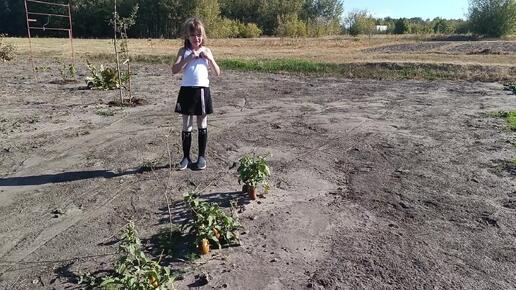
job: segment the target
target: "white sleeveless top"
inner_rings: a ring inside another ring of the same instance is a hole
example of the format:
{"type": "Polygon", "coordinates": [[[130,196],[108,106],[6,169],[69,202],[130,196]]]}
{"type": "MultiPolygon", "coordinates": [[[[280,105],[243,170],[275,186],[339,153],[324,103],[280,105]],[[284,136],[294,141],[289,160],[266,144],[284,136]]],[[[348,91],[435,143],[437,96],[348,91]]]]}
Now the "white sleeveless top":
{"type": "MultiPolygon", "coordinates": [[[[209,64],[207,59],[202,58],[198,58],[193,60],[185,66],[182,79],[181,86],[190,86],[209,87],[208,68],[209,64]]],[[[183,59],[187,57],[192,53],[191,49],[185,48],[183,55],[183,59]]]]}

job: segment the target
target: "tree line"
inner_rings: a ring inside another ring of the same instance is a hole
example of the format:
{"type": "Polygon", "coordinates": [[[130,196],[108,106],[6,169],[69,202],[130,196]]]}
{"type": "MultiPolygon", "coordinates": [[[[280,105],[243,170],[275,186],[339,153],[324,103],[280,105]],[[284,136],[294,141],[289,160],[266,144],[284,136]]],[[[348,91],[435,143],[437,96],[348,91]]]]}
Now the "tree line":
{"type": "MultiPolygon", "coordinates": [[[[444,34],[459,34],[470,33],[496,37],[516,33],[516,0],[470,0],[468,20],[405,18],[375,18],[366,11],[351,11],[344,17],[344,3],[340,0],[117,0],[117,9],[121,17],[130,15],[134,8],[138,7],[136,22],[128,32],[129,37],[140,38],[172,38],[181,37],[181,25],[190,16],[199,16],[205,24],[209,37],[223,38],[228,37],[257,37],[263,35],[271,36],[312,37],[348,33],[352,35],[381,33],[402,34],[408,33],[415,34],[439,33],[444,34]]],[[[109,21],[113,18],[115,0],[75,0],[71,2],[74,37],[97,38],[111,37],[114,33],[109,21]]],[[[12,36],[23,36],[27,35],[24,0],[0,0],[0,33],[12,36]]],[[[30,15],[35,21],[30,25],[50,27],[68,27],[67,19],[62,17],[48,17],[37,15],[30,15]]],[[[68,14],[63,7],[52,7],[29,1],[29,11],[62,14],[68,14]]],[[[60,32],[34,31],[35,35],[54,36],[60,32]]],[[[68,3],[68,0],[45,0],[60,3],[68,3]]]]}
{"type": "Polygon", "coordinates": [[[347,28],[347,32],[351,35],[355,36],[361,34],[367,35],[384,33],[385,34],[466,34],[471,33],[469,22],[462,19],[445,19],[437,17],[433,19],[423,19],[419,17],[409,18],[393,18],[389,17],[381,18],[375,18],[371,16],[365,11],[353,11],[346,16],[344,24],[347,28]]]}
{"type": "Polygon", "coordinates": [[[359,10],[351,11],[344,19],[344,25],[348,33],[352,35],[381,33],[400,34],[472,34],[491,37],[499,37],[516,33],[516,0],[469,0],[469,12],[466,20],[458,19],[444,19],[439,17],[432,19],[423,19],[418,17],[410,18],[374,18],[367,10],[359,10]],[[377,26],[382,26],[383,30],[379,30],[377,26]]]}
{"type": "MultiPolygon", "coordinates": [[[[262,35],[274,35],[281,34],[281,26],[293,21],[309,26],[313,30],[312,34],[335,34],[340,32],[340,18],[343,11],[342,1],[338,0],[117,0],[117,10],[121,16],[128,15],[137,4],[139,8],[135,24],[128,33],[130,37],[147,38],[170,38],[181,37],[181,27],[185,20],[192,16],[197,16],[202,19],[207,27],[208,33],[215,37],[250,37],[262,35]]],[[[74,37],[111,37],[113,28],[108,23],[113,16],[114,0],[71,0],[74,37]]],[[[12,36],[23,36],[27,35],[24,0],[0,0],[0,32],[12,36]]],[[[66,18],[58,17],[47,17],[35,15],[33,25],[41,26],[47,23],[48,27],[67,27],[66,18]]],[[[68,13],[62,7],[54,7],[29,2],[29,11],[62,14],[68,13]]],[[[52,2],[68,3],[68,0],[45,0],[52,2]]]]}

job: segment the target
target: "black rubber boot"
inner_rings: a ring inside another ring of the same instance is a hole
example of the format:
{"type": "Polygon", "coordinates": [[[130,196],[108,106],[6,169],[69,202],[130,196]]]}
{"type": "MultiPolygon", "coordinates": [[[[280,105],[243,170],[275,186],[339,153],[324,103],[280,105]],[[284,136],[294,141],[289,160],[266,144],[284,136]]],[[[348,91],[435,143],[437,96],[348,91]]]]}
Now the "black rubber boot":
{"type": "Polygon", "coordinates": [[[199,156],[205,157],[206,150],[207,144],[208,133],[207,132],[207,128],[198,128],[198,138],[199,152],[199,156]]]}
{"type": "Polygon", "coordinates": [[[184,156],[182,157],[187,158],[190,160],[190,152],[192,136],[191,132],[183,131],[182,134],[182,147],[184,156]]]}

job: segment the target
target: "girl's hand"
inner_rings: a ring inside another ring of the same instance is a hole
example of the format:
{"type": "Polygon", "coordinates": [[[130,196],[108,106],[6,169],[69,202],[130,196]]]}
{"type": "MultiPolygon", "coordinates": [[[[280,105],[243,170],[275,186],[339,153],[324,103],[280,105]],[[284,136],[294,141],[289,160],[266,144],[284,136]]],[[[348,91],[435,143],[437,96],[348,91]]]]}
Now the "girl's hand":
{"type": "Polygon", "coordinates": [[[209,61],[213,61],[213,57],[211,53],[212,52],[206,51],[202,51],[199,53],[199,57],[205,59],[209,61]]]}
{"type": "Polygon", "coordinates": [[[199,52],[192,51],[192,52],[189,56],[189,61],[199,58],[199,52]]]}

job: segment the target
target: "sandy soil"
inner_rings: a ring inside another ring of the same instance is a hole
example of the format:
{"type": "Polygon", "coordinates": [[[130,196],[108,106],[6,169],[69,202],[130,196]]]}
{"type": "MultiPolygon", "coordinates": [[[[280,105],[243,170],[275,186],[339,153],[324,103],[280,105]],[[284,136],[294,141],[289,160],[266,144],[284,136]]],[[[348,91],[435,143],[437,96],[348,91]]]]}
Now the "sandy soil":
{"type": "Polygon", "coordinates": [[[145,100],[147,104],[132,108],[110,108],[105,104],[116,96],[116,92],[83,90],[83,83],[58,85],[59,75],[51,71],[41,74],[38,82],[32,79],[28,62],[19,61],[13,64],[0,64],[0,258],[0,289],[50,289],[77,288],[76,279],[80,273],[91,272],[97,274],[112,269],[119,231],[130,220],[134,220],[149,252],[157,252],[158,232],[183,215],[182,194],[195,189],[202,190],[202,197],[226,206],[232,198],[239,200],[242,246],[213,251],[210,256],[189,263],[167,256],[173,267],[187,271],[176,285],[178,289],[200,286],[202,273],[208,277],[208,283],[199,289],[225,288],[230,289],[508,289],[516,286],[516,171],[514,165],[516,136],[507,130],[503,120],[488,117],[487,112],[515,109],[516,98],[496,83],[437,81],[377,81],[229,72],[211,82],[216,111],[209,119],[208,169],[204,171],[170,171],[167,165],[180,159],[180,119],[173,111],[179,79],[171,76],[166,65],[135,65],[134,95],[145,100]],[[271,154],[272,191],[257,201],[250,202],[238,192],[235,163],[241,155],[252,151],[271,154]]]}

